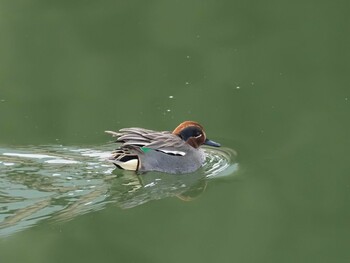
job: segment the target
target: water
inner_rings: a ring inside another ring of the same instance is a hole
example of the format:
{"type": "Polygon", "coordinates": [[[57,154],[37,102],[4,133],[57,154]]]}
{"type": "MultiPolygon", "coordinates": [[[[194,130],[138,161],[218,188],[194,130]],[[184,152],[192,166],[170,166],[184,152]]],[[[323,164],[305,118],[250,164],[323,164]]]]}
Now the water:
{"type": "Polygon", "coordinates": [[[343,0],[329,1],[175,1],[20,1],[2,0],[0,4],[0,174],[0,262],[177,262],[269,262],[350,263],[349,240],[350,203],[349,150],[350,143],[349,34],[349,3],[343,0]],[[192,175],[177,177],[155,173],[140,175],[116,170],[104,159],[115,146],[109,143],[110,138],[103,131],[131,127],[140,127],[157,130],[172,130],[184,120],[196,120],[204,126],[208,138],[220,143],[224,148],[206,149],[208,156],[205,167],[192,175]]]}
{"type": "Polygon", "coordinates": [[[43,219],[50,222],[71,219],[82,214],[102,209],[108,204],[113,204],[124,209],[141,205],[149,201],[162,199],[168,197],[177,197],[188,202],[203,193],[206,187],[208,180],[228,176],[234,176],[238,171],[238,164],[234,162],[236,154],[233,150],[226,148],[214,149],[206,148],[206,160],[202,168],[195,173],[183,175],[175,175],[151,172],[138,175],[134,172],[119,170],[107,160],[115,146],[109,144],[101,147],[87,148],[81,149],[77,147],[50,146],[30,147],[11,149],[0,149],[0,168],[1,173],[0,182],[1,201],[0,214],[0,236],[7,236],[16,232],[37,224],[43,219]]]}

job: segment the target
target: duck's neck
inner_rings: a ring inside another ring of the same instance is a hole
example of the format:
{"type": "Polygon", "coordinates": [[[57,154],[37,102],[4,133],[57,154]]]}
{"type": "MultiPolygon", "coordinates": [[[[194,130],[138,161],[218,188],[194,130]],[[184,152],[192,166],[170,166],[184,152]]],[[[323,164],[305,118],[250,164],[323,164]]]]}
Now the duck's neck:
{"type": "Polygon", "coordinates": [[[198,148],[200,146],[196,139],[193,137],[191,137],[187,139],[186,143],[187,143],[194,148],[198,148]]]}

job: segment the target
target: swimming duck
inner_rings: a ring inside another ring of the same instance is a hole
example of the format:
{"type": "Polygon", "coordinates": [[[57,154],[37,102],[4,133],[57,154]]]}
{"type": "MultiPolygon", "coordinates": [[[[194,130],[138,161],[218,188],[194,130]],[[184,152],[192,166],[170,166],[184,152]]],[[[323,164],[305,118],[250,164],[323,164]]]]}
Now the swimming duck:
{"type": "Polygon", "coordinates": [[[205,158],[204,151],[200,147],[202,144],[217,147],[221,144],[207,139],[203,128],[199,123],[192,121],[185,121],[176,127],[172,132],[168,131],[157,131],[140,128],[122,128],[118,132],[110,131],[105,132],[117,138],[116,142],[122,144],[112,154],[110,160],[119,168],[126,170],[138,171],[142,172],[151,171],[156,171],[176,174],[193,172],[203,165],[205,158]]]}

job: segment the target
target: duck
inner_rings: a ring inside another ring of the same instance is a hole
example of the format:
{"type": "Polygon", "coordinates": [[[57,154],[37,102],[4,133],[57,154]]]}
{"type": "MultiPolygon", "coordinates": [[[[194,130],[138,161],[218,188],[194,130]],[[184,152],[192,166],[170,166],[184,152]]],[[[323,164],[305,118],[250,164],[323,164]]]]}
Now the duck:
{"type": "Polygon", "coordinates": [[[154,171],[173,174],[178,174],[191,173],[199,169],[203,164],[205,160],[205,154],[201,146],[206,145],[220,148],[220,144],[208,139],[202,125],[194,121],[185,121],[180,124],[172,131],[157,131],[141,128],[131,127],[133,128],[123,128],[118,131],[104,131],[116,138],[116,143],[120,143],[119,147],[113,151],[109,159],[116,167],[125,170],[140,172],[154,171]]]}

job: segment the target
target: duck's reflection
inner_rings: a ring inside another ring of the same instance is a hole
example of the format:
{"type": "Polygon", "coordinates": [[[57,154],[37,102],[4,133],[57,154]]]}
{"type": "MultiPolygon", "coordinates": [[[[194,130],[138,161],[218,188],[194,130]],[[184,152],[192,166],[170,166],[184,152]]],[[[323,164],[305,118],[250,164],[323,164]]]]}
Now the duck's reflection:
{"type": "Polygon", "coordinates": [[[205,190],[207,182],[203,173],[198,172],[196,173],[184,175],[174,175],[150,172],[137,175],[127,172],[120,175],[121,171],[116,171],[118,180],[114,180],[111,186],[110,193],[111,191],[111,198],[116,204],[122,208],[131,208],[145,203],[152,200],[157,200],[169,197],[177,197],[185,201],[189,201],[197,197],[205,190]]]}
{"type": "Polygon", "coordinates": [[[228,151],[207,152],[207,160],[205,166],[194,173],[186,174],[168,174],[156,172],[149,172],[141,174],[129,171],[114,169],[114,165],[106,162],[106,152],[102,150],[67,148],[55,146],[47,146],[47,147],[15,149],[0,149],[0,236],[5,236],[32,226],[43,220],[49,220],[54,222],[71,219],[80,215],[105,208],[107,206],[115,206],[125,209],[133,208],[153,200],[158,200],[171,197],[184,201],[190,201],[202,194],[205,190],[210,179],[222,175],[231,174],[237,170],[237,164],[233,163],[228,151]]]}
{"type": "Polygon", "coordinates": [[[169,197],[177,197],[181,200],[186,201],[191,201],[202,193],[205,189],[207,183],[205,177],[199,173],[183,175],[171,175],[159,173],[151,173],[137,174],[133,172],[121,171],[117,169],[112,174],[101,179],[99,184],[90,185],[89,190],[83,190],[78,185],[57,188],[57,182],[53,181],[49,183],[41,184],[37,181],[32,179],[30,183],[22,176],[18,175],[13,177],[12,183],[23,183],[33,191],[47,192],[51,194],[37,198],[23,197],[19,200],[7,195],[2,195],[0,214],[3,220],[0,224],[0,235],[7,235],[30,226],[34,225],[43,219],[47,219],[51,221],[63,221],[72,219],[77,216],[93,211],[99,210],[108,205],[114,205],[124,209],[132,208],[153,200],[157,200],[169,197]],[[16,205],[18,209],[9,210],[16,205]]]}

